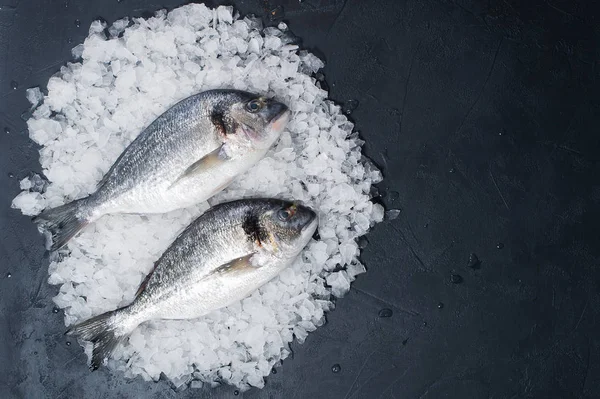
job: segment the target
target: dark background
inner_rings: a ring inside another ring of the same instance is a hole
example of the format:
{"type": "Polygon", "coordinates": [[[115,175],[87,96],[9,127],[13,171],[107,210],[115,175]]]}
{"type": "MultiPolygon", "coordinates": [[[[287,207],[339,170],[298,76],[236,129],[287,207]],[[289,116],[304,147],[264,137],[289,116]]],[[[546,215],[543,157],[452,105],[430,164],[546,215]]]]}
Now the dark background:
{"type": "MultiPolygon", "coordinates": [[[[267,18],[274,6],[283,5],[283,18],[309,49],[326,60],[324,71],[333,100],[359,100],[359,106],[351,115],[366,142],[366,152],[383,170],[386,179],[379,187],[385,206],[403,210],[397,219],[381,223],[369,235],[363,257],[368,269],[328,316],[328,323],[310,335],[304,345],[293,344],[294,356],[268,378],[266,387],[239,395],[248,398],[491,398],[600,398],[600,290],[600,155],[599,68],[600,36],[598,7],[579,1],[498,0],[276,1],[232,1],[243,14],[251,12],[267,18]],[[481,260],[478,268],[467,267],[472,252],[481,260]],[[390,318],[377,316],[384,307],[394,311],[390,318]],[[462,276],[462,283],[452,283],[452,273],[462,276]],[[332,373],[332,365],[340,364],[341,372],[332,373]]],[[[4,0],[0,12],[0,278],[0,398],[234,398],[234,388],[227,386],[212,390],[175,392],[167,382],[129,381],[104,369],[89,373],[81,347],[64,336],[63,312],[54,313],[51,299],[57,289],[46,284],[48,260],[43,257],[42,239],[28,219],[8,206],[19,190],[18,180],[39,169],[37,148],[28,138],[20,114],[27,109],[24,89],[42,85],[70,58],[70,48],[82,41],[92,20],[100,16],[109,22],[124,16],[144,16],[162,7],[177,7],[181,1],[110,0],[4,0]]]]}

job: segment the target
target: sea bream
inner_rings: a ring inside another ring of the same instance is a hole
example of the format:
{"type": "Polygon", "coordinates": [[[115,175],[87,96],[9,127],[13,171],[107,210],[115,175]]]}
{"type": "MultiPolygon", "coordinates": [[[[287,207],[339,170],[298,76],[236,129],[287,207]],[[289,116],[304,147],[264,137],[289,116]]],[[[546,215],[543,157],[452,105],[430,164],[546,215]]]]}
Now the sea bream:
{"type": "Polygon", "coordinates": [[[311,239],[318,223],[317,216],[310,208],[286,201],[273,199],[244,199],[217,205],[210,209],[186,228],[156,262],[154,268],[142,283],[132,303],[123,308],[96,316],[71,328],[66,333],[93,343],[90,369],[95,370],[111,355],[117,345],[127,337],[137,326],[146,321],[160,319],[191,319],[200,317],[212,311],[229,305],[247,296],[279,274],[285,267],[289,266],[311,239]]]}
{"type": "Polygon", "coordinates": [[[106,214],[125,213],[162,213],[189,206],[206,200],[230,184],[235,177],[246,171],[261,159],[278,138],[286,125],[290,114],[287,106],[277,101],[254,94],[235,90],[211,90],[186,98],[165,112],[144,130],[122,153],[99,183],[95,192],[88,196],[58,207],[44,211],[33,220],[40,225],[42,230],[50,233],[52,243],[49,248],[54,251],[62,247],[85,226],[106,214]]]}

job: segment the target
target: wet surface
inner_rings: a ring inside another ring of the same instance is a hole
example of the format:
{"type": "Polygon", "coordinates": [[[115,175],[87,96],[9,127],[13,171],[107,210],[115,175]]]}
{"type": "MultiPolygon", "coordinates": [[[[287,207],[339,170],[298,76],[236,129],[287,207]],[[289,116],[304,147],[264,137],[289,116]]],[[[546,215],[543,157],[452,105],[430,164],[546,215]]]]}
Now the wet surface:
{"type": "Polygon", "coordinates": [[[66,345],[62,312],[53,313],[56,288],[46,284],[48,260],[43,255],[43,240],[29,220],[7,206],[19,191],[18,180],[40,170],[37,148],[27,137],[21,114],[29,110],[24,90],[44,83],[70,56],[70,48],[86,36],[87,27],[98,16],[110,22],[127,15],[140,16],[164,6],[172,8],[183,2],[164,0],[159,3],[137,0],[42,2],[9,0],[0,7],[0,125],[6,134],[0,135],[0,226],[0,398],[225,398],[237,395],[247,398],[600,398],[600,233],[600,179],[599,44],[598,9],[584,2],[491,0],[366,1],[346,0],[232,1],[242,13],[254,12],[273,25],[282,19],[307,47],[326,60],[323,76],[334,100],[356,102],[351,114],[374,162],[383,168],[385,179],[378,188],[379,200],[390,209],[402,209],[395,219],[382,222],[369,235],[363,258],[368,270],[328,315],[328,323],[309,335],[304,345],[292,344],[294,354],[268,379],[265,389],[239,393],[231,387],[175,392],[167,382],[128,381],[103,369],[89,373],[79,344],[66,345]],[[453,282],[451,275],[460,275],[461,283],[453,282]]]}

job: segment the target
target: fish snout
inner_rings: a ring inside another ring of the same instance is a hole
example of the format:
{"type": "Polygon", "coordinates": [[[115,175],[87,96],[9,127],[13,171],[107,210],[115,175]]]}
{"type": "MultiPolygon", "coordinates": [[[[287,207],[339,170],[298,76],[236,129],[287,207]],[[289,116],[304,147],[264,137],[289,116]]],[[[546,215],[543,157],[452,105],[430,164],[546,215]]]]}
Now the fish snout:
{"type": "Polygon", "coordinates": [[[310,208],[302,205],[297,205],[296,217],[298,226],[303,233],[310,233],[311,237],[318,224],[318,218],[316,212],[310,208]]]}
{"type": "Polygon", "coordinates": [[[284,104],[273,100],[268,102],[266,113],[266,118],[268,122],[273,124],[277,122],[289,113],[289,108],[284,104]]]}

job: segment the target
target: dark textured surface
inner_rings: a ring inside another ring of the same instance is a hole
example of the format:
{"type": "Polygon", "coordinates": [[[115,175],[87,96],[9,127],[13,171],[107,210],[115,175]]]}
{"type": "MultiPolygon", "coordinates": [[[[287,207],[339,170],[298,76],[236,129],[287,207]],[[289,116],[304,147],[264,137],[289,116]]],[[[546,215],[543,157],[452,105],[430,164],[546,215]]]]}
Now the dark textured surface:
{"type": "MultiPolygon", "coordinates": [[[[293,345],[294,355],[268,379],[266,388],[239,395],[248,398],[600,398],[600,256],[599,79],[600,15],[593,1],[537,0],[407,0],[365,1],[283,0],[284,19],[305,44],[328,61],[324,71],[333,99],[360,101],[352,116],[367,142],[367,152],[383,169],[386,179],[381,185],[385,205],[403,210],[397,219],[376,226],[362,255],[368,269],[328,318],[328,324],[309,335],[304,345],[293,345]],[[470,254],[475,253],[482,263],[468,268],[470,254]]],[[[46,284],[47,259],[43,258],[42,240],[29,220],[8,206],[18,191],[18,180],[39,167],[36,148],[28,139],[20,115],[27,107],[23,89],[43,84],[69,57],[69,49],[84,38],[91,20],[100,16],[110,22],[127,15],[140,16],[164,6],[172,9],[179,1],[108,0],[4,1],[0,10],[0,203],[0,398],[234,398],[234,388],[174,392],[166,382],[128,381],[103,369],[89,374],[82,351],[76,343],[67,346],[61,313],[52,313],[55,288],[46,284]]],[[[267,16],[275,1],[233,1],[241,11],[267,16]]]]}

